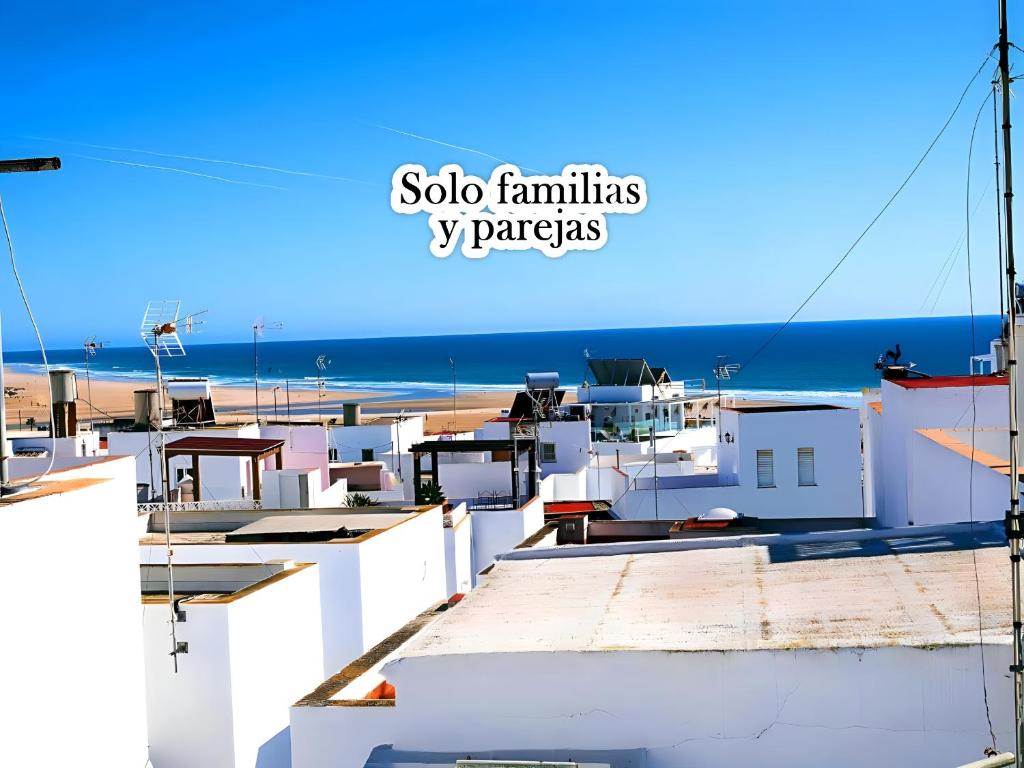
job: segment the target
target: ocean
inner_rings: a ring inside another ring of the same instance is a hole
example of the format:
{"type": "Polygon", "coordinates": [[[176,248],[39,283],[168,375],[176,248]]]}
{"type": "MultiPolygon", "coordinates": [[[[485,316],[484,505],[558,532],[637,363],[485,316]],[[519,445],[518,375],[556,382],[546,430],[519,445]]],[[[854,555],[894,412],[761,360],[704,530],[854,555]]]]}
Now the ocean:
{"type": "MultiPolygon", "coordinates": [[[[260,379],[272,382],[290,381],[292,386],[315,386],[319,354],[329,359],[324,375],[330,388],[399,393],[413,398],[451,392],[453,359],[459,389],[513,389],[529,371],[559,371],[563,386],[579,385],[585,373],[585,350],[593,357],[645,357],[651,365],[665,367],[673,379],[704,379],[711,390],[715,385],[713,372],[717,356],[724,355],[742,367],[722,390],[757,396],[848,400],[864,387],[877,386],[878,374],[872,366],[880,354],[900,343],[904,361],[914,361],[920,371],[932,374],[966,374],[969,355],[987,353],[989,341],[999,334],[999,316],[977,316],[972,349],[969,317],[952,317],[791,323],[764,351],[747,364],[752,354],[779,328],[779,324],[753,324],[357,339],[282,341],[261,340],[258,347],[260,379]]],[[[206,376],[219,385],[251,385],[253,373],[253,343],[199,344],[188,338],[187,357],[163,360],[163,369],[168,376],[206,376]]],[[[148,350],[141,342],[136,346],[103,348],[89,361],[92,375],[102,378],[153,378],[153,364],[148,350]]],[[[83,349],[49,350],[50,364],[84,370],[83,349]]],[[[37,369],[39,351],[6,352],[6,363],[37,369]]]]}

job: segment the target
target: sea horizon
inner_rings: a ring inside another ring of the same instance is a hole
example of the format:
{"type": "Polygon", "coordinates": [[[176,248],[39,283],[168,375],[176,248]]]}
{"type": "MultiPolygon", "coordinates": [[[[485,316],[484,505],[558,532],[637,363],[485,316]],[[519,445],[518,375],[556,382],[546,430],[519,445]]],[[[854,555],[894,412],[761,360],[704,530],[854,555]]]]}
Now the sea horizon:
{"type": "MultiPolygon", "coordinates": [[[[970,316],[793,322],[758,354],[757,350],[781,327],[781,323],[760,323],[361,338],[258,341],[260,382],[285,383],[300,389],[317,386],[316,358],[324,354],[329,362],[321,375],[327,388],[386,393],[417,399],[447,393],[452,390],[454,360],[456,388],[467,390],[515,391],[528,371],[558,371],[563,386],[571,387],[583,382],[587,357],[646,358],[652,366],[666,367],[673,380],[702,380],[706,389],[715,389],[714,366],[720,354],[742,367],[721,389],[731,394],[763,397],[848,400],[879,381],[873,365],[878,356],[900,343],[904,361],[916,363],[916,370],[931,374],[967,373],[971,354],[986,354],[990,340],[999,334],[999,315],[980,315],[974,317],[975,337],[972,343],[970,316]]],[[[162,360],[165,376],[205,376],[216,386],[244,387],[253,385],[253,342],[194,343],[185,338],[187,356],[162,360]]],[[[152,356],[140,340],[137,346],[106,346],[89,359],[89,373],[98,380],[146,381],[153,378],[152,356]]],[[[49,364],[85,373],[85,352],[82,348],[48,350],[49,364]]],[[[12,370],[41,371],[39,350],[7,352],[5,362],[12,370]]]]}

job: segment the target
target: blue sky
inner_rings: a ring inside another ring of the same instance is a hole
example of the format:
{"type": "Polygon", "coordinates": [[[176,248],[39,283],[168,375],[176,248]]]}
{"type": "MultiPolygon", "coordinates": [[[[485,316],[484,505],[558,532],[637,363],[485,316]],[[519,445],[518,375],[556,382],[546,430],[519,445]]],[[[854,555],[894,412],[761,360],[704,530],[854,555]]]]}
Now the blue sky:
{"type": "MultiPolygon", "coordinates": [[[[390,4],[234,3],[4,3],[0,26],[27,32],[5,36],[2,57],[6,95],[0,132],[0,156],[62,155],[62,172],[0,177],[25,283],[49,346],[74,346],[88,335],[132,344],[147,299],[183,297],[187,307],[210,309],[201,341],[245,340],[256,315],[285,322],[275,339],[690,324],[784,320],[829,269],[916,162],[996,38],[995,2],[708,2],[656,3],[390,4]],[[430,256],[427,219],[391,213],[388,196],[391,172],[403,162],[421,163],[432,170],[449,161],[485,177],[495,164],[480,156],[385,131],[380,125],[435,138],[555,173],[567,162],[600,162],[616,174],[644,175],[650,203],[641,215],[608,217],[609,243],[603,251],[570,253],[557,261],[532,252],[494,252],[482,261],[430,256]],[[133,148],[350,177],[365,184],[91,148],[67,142],[133,148]],[[84,156],[178,168],[282,189],[234,184],[172,172],[101,162],[84,156]]],[[[938,300],[926,296],[963,230],[968,136],[990,78],[985,70],[942,142],[893,208],[801,316],[801,320],[967,313],[966,264],[961,252],[938,300]]],[[[974,196],[982,200],[972,237],[977,311],[997,311],[991,116],[984,112],[976,139],[974,196]]],[[[29,348],[32,339],[7,266],[0,263],[0,300],[7,348],[29,348]]]]}

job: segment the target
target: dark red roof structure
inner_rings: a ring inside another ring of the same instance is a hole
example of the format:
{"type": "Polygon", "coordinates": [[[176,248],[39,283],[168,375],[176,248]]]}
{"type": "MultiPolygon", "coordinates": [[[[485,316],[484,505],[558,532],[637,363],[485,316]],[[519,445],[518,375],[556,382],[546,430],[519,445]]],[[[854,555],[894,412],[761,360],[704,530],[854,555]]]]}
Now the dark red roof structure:
{"type": "Polygon", "coordinates": [[[1008,377],[999,375],[951,375],[953,376],[911,377],[899,379],[888,379],[891,383],[907,389],[932,389],[962,387],[1003,386],[1007,385],[1008,377]]]}

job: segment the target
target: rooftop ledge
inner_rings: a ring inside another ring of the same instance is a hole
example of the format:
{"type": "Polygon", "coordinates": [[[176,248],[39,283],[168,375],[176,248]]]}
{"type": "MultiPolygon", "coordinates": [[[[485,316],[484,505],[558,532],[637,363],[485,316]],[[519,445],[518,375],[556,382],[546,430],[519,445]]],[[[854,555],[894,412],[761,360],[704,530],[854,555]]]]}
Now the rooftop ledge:
{"type": "Polygon", "coordinates": [[[376,694],[389,685],[379,672],[380,668],[405,644],[430,623],[449,609],[450,604],[447,600],[425,611],[342,669],[292,706],[297,707],[392,707],[396,705],[395,690],[389,690],[390,698],[384,698],[376,694]]]}
{"type": "MultiPolygon", "coordinates": [[[[229,604],[315,565],[315,563],[298,563],[288,560],[271,560],[263,563],[183,564],[174,566],[175,598],[191,606],[202,604],[229,604]]],[[[166,565],[144,565],[140,569],[143,605],[166,604],[168,598],[166,565]]]]}

